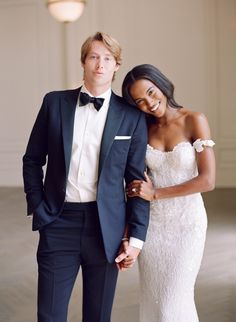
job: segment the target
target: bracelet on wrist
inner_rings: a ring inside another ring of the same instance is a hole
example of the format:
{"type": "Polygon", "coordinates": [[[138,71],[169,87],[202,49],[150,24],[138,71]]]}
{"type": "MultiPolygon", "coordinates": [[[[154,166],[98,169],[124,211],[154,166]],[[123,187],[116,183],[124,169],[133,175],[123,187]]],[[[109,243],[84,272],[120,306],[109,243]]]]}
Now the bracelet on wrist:
{"type": "Polygon", "coordinates": [[[126,237],[124,237],[120,240],[124,241],[128,241],[130,239],[126,237]]]}
{"type": "Polygon", "coordinates": [[[151,201],[157,200],[156,199],[156,190],[154,188],[152,200],[151,201]]]}

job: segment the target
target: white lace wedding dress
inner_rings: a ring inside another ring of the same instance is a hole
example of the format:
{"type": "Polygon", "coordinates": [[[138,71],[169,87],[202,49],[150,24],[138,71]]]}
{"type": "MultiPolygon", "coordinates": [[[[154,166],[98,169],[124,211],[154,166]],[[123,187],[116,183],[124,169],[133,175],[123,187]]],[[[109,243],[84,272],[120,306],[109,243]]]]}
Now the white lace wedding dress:
{"type": "MultiPolygon", "coordinates": [[[[140,322],[199,322],[194,300],[194,286],[203,254],[207,224],[207,217],[200,192],[185,196],[172,198],[151,202],[150,219],[146,242],[139,258],[140,282],[141,287],[140,292],[140,322]]],[[[191,179],[197,175],[197,168],[195,150],[199,152],[203,151],[203,145],[211,146],[215,144],[210,140],[202,141],[198,139],[193,145],[188,142],[181,142],[171,152],[163,152],[153,148],[148,145],[146,159],[147,165],[149,169],[149,175],[153,182],[155,187],[162,187],[176,185],[191,179]]]]}

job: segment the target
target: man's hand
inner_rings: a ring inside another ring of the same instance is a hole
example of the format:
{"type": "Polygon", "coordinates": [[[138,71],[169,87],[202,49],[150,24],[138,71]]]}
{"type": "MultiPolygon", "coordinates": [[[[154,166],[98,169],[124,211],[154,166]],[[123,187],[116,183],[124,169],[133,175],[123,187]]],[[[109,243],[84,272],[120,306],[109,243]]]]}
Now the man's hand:
{"type": "Polygon", "coordinates": [[[128,241],[124,241],[126,242],[123,242],[121,247],[120,252],[118,256],[115,260],[116,263],[119,270],[124,271],[129,268],[133,266],[141,250],[140,249],[129,245],[128,241]]]}

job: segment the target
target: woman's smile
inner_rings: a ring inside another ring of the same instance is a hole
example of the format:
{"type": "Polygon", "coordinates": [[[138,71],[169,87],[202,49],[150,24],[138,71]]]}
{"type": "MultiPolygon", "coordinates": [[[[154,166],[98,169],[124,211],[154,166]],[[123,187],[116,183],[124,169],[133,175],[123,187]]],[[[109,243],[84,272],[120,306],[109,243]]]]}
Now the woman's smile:
{"type": "Polygon", "coordinates": [[[159,107],[161,103],[160,99],[157,103],[158,104],[156,104],[152,107],[150,111],[153,112],[155,112],[159,107]]]}

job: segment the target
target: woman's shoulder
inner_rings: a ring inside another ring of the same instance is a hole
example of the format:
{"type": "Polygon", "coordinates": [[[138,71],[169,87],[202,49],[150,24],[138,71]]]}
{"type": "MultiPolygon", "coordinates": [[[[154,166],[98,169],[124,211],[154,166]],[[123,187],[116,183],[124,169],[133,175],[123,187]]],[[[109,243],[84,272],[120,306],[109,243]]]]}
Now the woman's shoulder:
{"type": "Polygon", "coordinates": [[[190,110],[185,108],[185,126],[188,131],[191,135],[192,136],[198,135],[209,132],[209,126],[208,121],[206,116],[203,112],[195,111],[190,110]]]}
{"type": "Polygon", "coordinates": [[[184,107],[182,110],[183,115],[185,119],[186,125],[188,124],[193,126],[194,124],[196,125],[200,123],[208,121],[206,116],[203,112],[195,111],[188,109],[184,107]]]}

